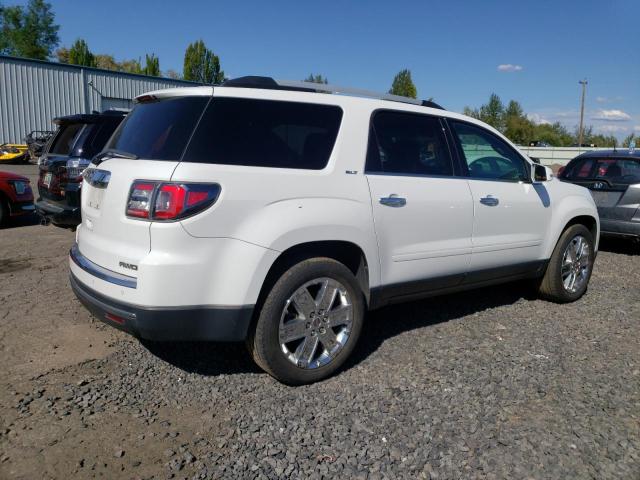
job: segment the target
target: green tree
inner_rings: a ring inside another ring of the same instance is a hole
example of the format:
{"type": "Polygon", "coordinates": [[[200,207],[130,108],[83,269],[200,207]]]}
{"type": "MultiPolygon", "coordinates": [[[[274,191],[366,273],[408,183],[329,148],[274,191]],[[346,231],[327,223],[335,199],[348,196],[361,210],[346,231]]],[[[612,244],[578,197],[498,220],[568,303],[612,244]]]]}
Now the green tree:
{"type": "Polygon", "coordinates": [[[140,60],[133,59],[129,60],[124,60],[119,63],[119,71],[136,74],[142,74],[143,71],[140,60]]]}
{"type": "Polygon", "coordinates": [[[481,106],[479,110],[480,120],[492,126],[503,133],[505,126],[505,111],[504,106],[498,94],[492,93],[487,103],[481,106]]]}
{"type": "Polygon", "coordinates": [[[161,73],[159,61],[159,58],[155,56],[155,54],[147,55],[146,53],[145,58],[145,66],[143,69],[143,74],[151,76],[160,76],[161,73]]]}
{"type": "Polygon", "coordinates": [[[542,141],[550,145],[559,147],[566,146],[571,146],[574,142],[573,136],[564,125],[558,122],[551,124],[547,123],[536,125],[533,139],[536,140],[542,141]]]}
{"type": "Polygon", "coordinates": [[[70,64],[91,67],[97,67],[96,58],[90,50],[86,42],[82,39],[77,39],[71,47],[68,52],[68,63],[70,64]]]}
{"type": "Polygon", "coordinates": [[[185,52],[183,70],[183,76],[185,80],[193,81],[210,84],[218,84],[224,82],[224,73],[221,69],[219,57],[206,47],[202,40],[198,40],[188,46],[185,52]]]}
{"type": "Polygon", "coordinates": [[[20,6],[5,7],[0,4],[0,54],[44,60],[48,59],[59,42],[58,32],[59,26],[55,24],[51,5],[43,0],[29,0],[26,7],[20,6]]]}
{"type": "Polygon", "coordinates": [[[69,62],[69,49],[65,47],[59,47],[54,53],[54,54],[57,59],[59,63],[63,63],[68,64],[69,62]]]}
{"type": "Polygon", "coordinates": [[[626,148],[628,148],[633,140],[636,144],[638,144],[637,137],[633,132],[623,139],[622,146],[626,148]]]}
{"type": "Polygon", "coordinates": [[[302,81],[313,83],[326,84],[328,84],[328,79],[319,74],[317,75],[311,74],[302,81]]]}
{"type": "Polygon", "coordinates": [[[97,67],[103,69],[115,71],[120,71],[121,69],[120,64],[114,59],[113,55],[105,54],[96,54],[95,57],[97,67]]]}
{"type": "Polygon", "coordinates": [[[389,91],[390,94],[408,97],[411,98],[417,98],[417,90],[415,84],[413,83],[410,70],[406,69],[403,69],[394,77],[391,89],[389,91]]]}
{"type": "Polygon", "coordinates": [[[168,78],[175,79],[182,79],[180,73],[172,69],[170,69],[166,71],[164,75],[168,78]]]}

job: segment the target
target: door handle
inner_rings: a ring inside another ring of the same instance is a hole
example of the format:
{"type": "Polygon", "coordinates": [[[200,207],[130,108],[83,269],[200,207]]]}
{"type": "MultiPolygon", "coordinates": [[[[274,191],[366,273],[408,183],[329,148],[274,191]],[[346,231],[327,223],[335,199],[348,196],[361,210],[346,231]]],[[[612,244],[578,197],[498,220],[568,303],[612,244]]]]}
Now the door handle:
{"type": "Polygon", "coordinates": [[[480,203],[481,203],[488,206],[497,206],[499,203],[499,199],[494,197],[491,195],[487,195],[487,196],[480,199],[480,203]]]}
{"type": "Polygon", "coordinates": [[[406,205],[406,198],[400,197],[396,194],[392,194],[387,197],[383,197],[379,199],[379,203],[383,205],[397,208],[402,207],[406,205]]]}

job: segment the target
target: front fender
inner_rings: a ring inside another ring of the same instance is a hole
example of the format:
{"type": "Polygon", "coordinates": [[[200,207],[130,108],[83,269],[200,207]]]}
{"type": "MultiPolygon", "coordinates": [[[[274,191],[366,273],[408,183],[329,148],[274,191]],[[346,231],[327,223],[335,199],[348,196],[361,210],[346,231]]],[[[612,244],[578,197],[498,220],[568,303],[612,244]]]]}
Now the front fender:
{"type": "Polygon", "coordinates": [[[545,258],[550,258],[557,243],[560,236],[570,222],[577,217],[586,216],[593,218],[596,222],[597,233],[594,239],[595,250],[597,251],[599,243],[600,223],[596,205],[587,190],[577,186],[585,192],[578,191],[560,198],[555,204],[548,236],[544,243],[543,250],[545,258]]]}

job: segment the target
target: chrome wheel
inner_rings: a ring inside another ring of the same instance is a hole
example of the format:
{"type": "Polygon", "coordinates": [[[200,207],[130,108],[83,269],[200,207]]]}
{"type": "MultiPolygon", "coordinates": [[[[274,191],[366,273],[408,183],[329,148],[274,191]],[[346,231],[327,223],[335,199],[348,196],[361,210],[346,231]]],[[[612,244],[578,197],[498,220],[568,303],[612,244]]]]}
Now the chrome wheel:
{"type": "Polygon", "coordinates": [[[580,290],[586,282],[589,276],[591,266],[590,263],[590,246],[586,239],[581,235],[577,235],[570,241],[565,250],[562,258],[561,271],[562,281],[564,289],[570,293],[574,293],[580,290]]]}
{"type": "Polygon", "coordinates": [[[344,285],[334,279],[323,277],[307,282],[296,290],[287,300],[280,318],[279,335],[281,349],[289,361],[302,369],[314,369],[325,365],[332,361],[344,347],[350,335],[353,319],[353,304],[350,295],[344,285]]]}

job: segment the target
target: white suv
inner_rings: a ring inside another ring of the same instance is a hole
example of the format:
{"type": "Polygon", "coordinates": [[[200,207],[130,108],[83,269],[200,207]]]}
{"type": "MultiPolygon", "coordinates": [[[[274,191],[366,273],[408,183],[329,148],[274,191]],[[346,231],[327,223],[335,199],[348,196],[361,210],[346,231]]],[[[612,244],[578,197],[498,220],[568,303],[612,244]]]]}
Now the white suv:
{"type": "Polygon", "coordinates": [[[534,164],[498,132],[477,120],[443,110],[434,103],[313,84],[295,84],[262,77],[245,77],[217,86],[163,90],[138,97],[134,108],[84,175],[81,224],[70,256],[71,284],[77,296],[99,319],[144,339],[246,341],[256,362],[271,375],[288,384],[312,383],[333,373],[352,352],[362,329],[365,312],[391,303],[521,279],[535,279],[542,297],[558,302],[575,301],[585,292],[592,270],[599,234],[598,212],[587,189],[555,180],[547,168],[534,164]]]}

